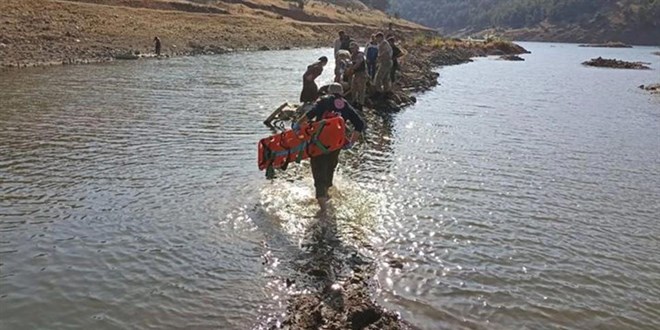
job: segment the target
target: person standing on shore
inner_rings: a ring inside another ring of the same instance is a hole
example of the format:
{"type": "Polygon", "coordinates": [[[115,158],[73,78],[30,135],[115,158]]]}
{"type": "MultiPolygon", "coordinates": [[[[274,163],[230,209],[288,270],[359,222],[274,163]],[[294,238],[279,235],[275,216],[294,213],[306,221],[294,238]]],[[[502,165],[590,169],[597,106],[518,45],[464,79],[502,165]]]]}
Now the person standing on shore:
{"type": "Polygon", "coordinates": [[[155,53],[158,58],[161,54],[161,41],[157,35],[154,39],[155,47],[155,53]]]}
{"type": "Polygon", "coordinates": [[[341,49],[336,53],[335,68],[335,77],[334,82],[341,83],[344,79],[344,74],[350,65],[350,60],[351,56],[350,52],[346,50],[341,49]]]}
{"type": "Polygon", "coordinates": [[[402,49],[397,46],[395,37],[393,35],[389,35],[387,40],[390,45],[392,49],[392,67],[390,75],[390,79],[392,83],[396,82],[396,72],[399,68],[399,63],[398,59],[406,55],[406,51],[402,49]]]}
{"type": "Polygon", "coordinates": [[[378,44],[377,70],[374,83],[376,91],[380,93],[388,93],[391,89],[391,83],[390,79],[393,62],[392,61],[392,55],[393,51],[389,43],[385,39],[383,33],[380,32],[376,34],[376,41],[378,44]]]}
{"type": "Polygon", "coordinates": [[[353,106],[360,111],[362,111],[366,95],[366,85],[367,81],[366,62],[364,53],[360,51],[358,44],[353,41],[350,45],[350,50],[352,55],[351,59],[352,65],[350,71],[352,75],[350,89],[352,98],[353,106]]]}
{"type": "MultiPolygon", "coordinates": [[[[312,120],[319,120],[333,118],[339,116],[351,123],[355,129],[346,143],[347,147],[356,142],[366,127],[366,123],[349,103],[342,97],[343,91],[342,85],[338,83],[333,83],[328,86],[328,91],[329,95],[324,96],[314,104],[313,108],[292,125],[294,130],[300,130],[300,125],[312,120]]],[[[335,170],[338,164],[340,149],[314,157],[310,159],[311,166],[314,182],[316,198],[321,210],[325,210],[327,206],[327,202],[329,198],[328,189],[333,186],[333,179],[335,170]]]]}
{"type": "Polygon", "coordinates": [[[350,36],[346,35],[344,31],[339,31],[339,37],[335,40],[334,45],[334,55],[336,59],[337,54],[340,50],[344,50],[348,51],[349,50],[350,42],[350,36]]]}
{"type": "Polygon", "coordinates": [[[367,44],[365,48],[366,58],[366,62],[368,73],[369,78],[372,83],[375,77],[376,69],[376,63],[378,55],[378,47],[375,41],[375,35],[372,35],[370,40],[368,44],[367,44]]]}
{"type": "Polygon", "coordinates": [[[315,62],[307,67],[307,69],[303,76],[303,86],[302,91],[300,97],[300,102],[305,103],[315,102],[319,95],[318,91],[318,87],[314,79],[318,78],[322,74],[324,66],[328,63],[328,57],[322,56],[315,62]]]}

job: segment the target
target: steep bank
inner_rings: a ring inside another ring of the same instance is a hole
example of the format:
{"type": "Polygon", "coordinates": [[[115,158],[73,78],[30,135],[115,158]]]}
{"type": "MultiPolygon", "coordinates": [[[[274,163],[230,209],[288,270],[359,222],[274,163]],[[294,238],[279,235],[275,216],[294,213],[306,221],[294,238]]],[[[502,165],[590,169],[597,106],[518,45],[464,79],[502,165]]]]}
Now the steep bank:
{"type": "Polygon", "coordinates": [[[131,53],[150,54],[154,52],[153,37],[158,36],[163,41],[162,53],[170,56],[194,54],[213,54],[242,49],[274,49],[300,47],[329,46],[336,36],[336,32],[342,29],[357,37],[364,37],[374,31],[385,29],[391,22],[398,31],[412,33],[427,30],[421,26],[402,20],[391,19],[384,13],[364,8],[345,8],[318,1],[309,1],[303,10],[285,0],[220,0],[216,1],[134,0],[88,0],[68,1],[46,0],[2,0],[0,7],[0,67],[8,67],[109,61],[120,55],[131,53]]]}

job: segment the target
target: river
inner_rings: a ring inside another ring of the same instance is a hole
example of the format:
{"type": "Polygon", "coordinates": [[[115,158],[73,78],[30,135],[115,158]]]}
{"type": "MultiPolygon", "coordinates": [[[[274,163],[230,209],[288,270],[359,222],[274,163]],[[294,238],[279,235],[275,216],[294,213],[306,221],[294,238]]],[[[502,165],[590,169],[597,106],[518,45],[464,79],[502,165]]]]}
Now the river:
{"type": "MultiPolygon", "coordinates": [[[[289,50],[78,66],[27,69],[0,72],[0,329],[148,329],[250,329],[280,316],[292,291],[306,289],[302,280],[288,289],[284,279],[300,279],[301,247],[316,211],[307,166],[294,166],[285,177],[269,183],[256,168],[256,141],[270,133],[260,122],[284,100],[296,101],[303,68],[327,50],[289,50]]],[[[371,119],[368,142],[345,154],[337,180],[336,217],[344,242],[369,251],[376,266],[374,298],[422,329],[599,328],[660,329],[660,98],[637,88],[639,84],[660,83],[660,57],[651,54],[656,48],[611,49],[583,48],[568,44],[522,43],[530,52],[522,63],[481,58],[470,64],[440,68],[439,87],[418,96],[418,104],[390,117],[371,119]],[[650,62],[653,71],[633,71],[583,67],[580,62],[599,56],[650,62]]],[[[329,81],[332,68],[328,68],[320,80],[329,81]]]]}

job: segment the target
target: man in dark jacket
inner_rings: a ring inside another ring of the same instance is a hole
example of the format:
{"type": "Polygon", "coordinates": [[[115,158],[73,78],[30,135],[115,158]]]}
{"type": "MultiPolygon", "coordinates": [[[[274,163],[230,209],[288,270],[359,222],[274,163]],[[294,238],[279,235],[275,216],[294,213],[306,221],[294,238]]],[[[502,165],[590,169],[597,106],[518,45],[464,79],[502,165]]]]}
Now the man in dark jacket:
{"type": "MultiPolygon", "coordinates": [[[[334,83],[328,86],[328,94],[317,101],[311,110],[297,121],[293,126],[294,130],[299,129],[300,125],[311,120],[318,120],[340,116],[345,120],[350,122],[354,126],[354,130],[347,142],[347,147],[357,141],[360,135],[366,129],[366,123],[349,103],[342,97],[343,89],[341,84],[334,83]]],[[[328,189],[333,186],[333,181],[334,173],[338,163],[339,156],[341,149],[327,153],[310,159],[317,201],[322,210],[325,210],[328,197],[328,189]]]]}

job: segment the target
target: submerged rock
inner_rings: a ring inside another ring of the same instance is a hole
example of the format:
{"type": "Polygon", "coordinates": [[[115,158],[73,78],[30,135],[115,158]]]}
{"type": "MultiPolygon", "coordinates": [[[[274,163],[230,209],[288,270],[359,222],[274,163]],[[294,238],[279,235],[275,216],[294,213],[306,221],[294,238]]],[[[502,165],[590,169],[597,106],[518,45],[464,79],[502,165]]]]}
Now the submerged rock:
{"type": "Polygon", "coordinates": [[[600,57],[581,63],[584,65],[598,67],[618,68],[623,69],[649,69],[651,68],[640,62],[629,62],[620,60],[612,59],[605,59],[600,57]]]}

